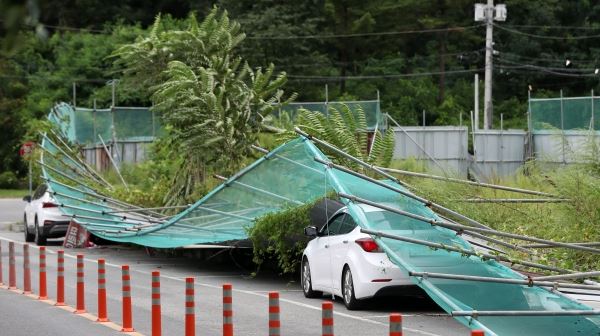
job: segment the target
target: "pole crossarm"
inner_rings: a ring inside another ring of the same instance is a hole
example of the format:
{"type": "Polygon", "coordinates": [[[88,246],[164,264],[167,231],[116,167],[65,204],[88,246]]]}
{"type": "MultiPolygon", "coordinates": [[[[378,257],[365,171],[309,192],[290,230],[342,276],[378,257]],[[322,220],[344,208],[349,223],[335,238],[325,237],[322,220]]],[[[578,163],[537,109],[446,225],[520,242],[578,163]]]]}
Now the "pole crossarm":
{"type": "Polygon", "coordinates": [[[379,231],[361,228],[360,232],[369,234],[378,237],[382,237],[406,242],[426,246],[433,248],[446,250],[450,252],[455,252],[484,259],[488,259],[515,264],[561,273],[572,273],[571,270],[564,269],[516,259],[512,259],[504,256],[497,256],[485,253],[479,253],[474,251],[452,246],[449,246],[444,244],[432,242],[401,236],[389,234],[379,231]]]}
{"type": "MultiPolygon", "coordinates": [[[[520,285],[524,285],[530,287],[536,286],[541,287],[563,288],[580,289],[595,290],[600,291],[600,286],[589,285],[568,283],[563,283],[537,280],[536,278],[520,279],[500,278],[453,274],[422,272],[414,272],[410,271],[409,276],[424,278],[431,278],[464,281],[470,281],[483,282],[498,283],[520,285]]],[[[569,277],[569,274],[564,275],[569,277]]]]}
{"type": "Polygon", "coordinates": [[[600,253],[600,249],[566,243],[556,242],[538,238],[516,234],[499,231],[491,229],[476,228],[459,224],[455,224],[447,222],[442,222],[422,216],[384,205],[351,195],[339,193],[339,196],[353,201],[369,205],[405,216],[431,224],[431,225],[443,227],[457,231],[485,233],[498,236],[514,239],[541,243],[555,245],[555,246],[596,253],[600,253]]]}
{"type": "Polygon", "coordinates": [[[488,316],[486,317],[497,316],[511,316],[515,317],[519,316],[523,317],[542,316],[579,316],[600,315],[600,310],[596,309],[592,309],[590,310],[570,310],[548,311],[518,311],[520,310],[512,311],[475,311],[477,310],[469,311],[452,311],[451,314],[454,317],[465,316],[469,316],[474,318],[488,316]]]}

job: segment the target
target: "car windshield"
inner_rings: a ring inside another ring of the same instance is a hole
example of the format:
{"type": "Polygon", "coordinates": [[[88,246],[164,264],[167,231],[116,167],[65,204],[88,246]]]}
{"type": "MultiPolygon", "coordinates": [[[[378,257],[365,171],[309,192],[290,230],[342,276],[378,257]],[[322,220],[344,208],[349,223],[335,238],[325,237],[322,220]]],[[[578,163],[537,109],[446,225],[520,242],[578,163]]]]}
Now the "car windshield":
{"type": "Polygon", "coordinates": [[[424,230],[432,227],[424,222],[384,210],[377,210],[375,211],[365,211],[365,214],[368,221],[369,228],[377,230],[424,230]]]}

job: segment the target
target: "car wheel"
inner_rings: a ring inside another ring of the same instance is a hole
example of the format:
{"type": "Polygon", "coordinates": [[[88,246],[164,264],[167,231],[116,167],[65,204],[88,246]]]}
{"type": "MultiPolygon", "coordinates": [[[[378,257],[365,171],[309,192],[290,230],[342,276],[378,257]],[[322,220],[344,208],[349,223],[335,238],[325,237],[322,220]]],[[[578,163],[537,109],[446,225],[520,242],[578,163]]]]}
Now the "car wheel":
{"type": "Polygon", "coordinates": [[[27,219],[25,215],[24,216],[23,221],[24,227],[24,231],[25,241],[28,242],[33,242],[35,237],[35,235],[34,233],[30,233],[27,224],[27,219]]]}
{"type": "Polygon", "coordinates": [[[39,226],[37,218],[35,220],[35,236],[34,240],[37,245],[40,246],[45,246],[47,241],[46,238],[41,230],[42,230],[39,226]]]}
{"type": "Polygon", "coordinates": [[[361,300],[356,299],[355,295],[353,279],[352,274],[350,268],[346,266],[343,273],[342,280],[342,288],[343,300],[346,307],[350,310],[355,310],[361,308],[361,300]]]}
{"type": "Polygon", "coordinates": [[[301,281],[303,292],[305,297],[309,298],[313,298],[322,296],[322,292],[313,290],[312,287],[311,273],[310,269],[310,265],[307,259],[303,257],[301,268],[301,281]]]}

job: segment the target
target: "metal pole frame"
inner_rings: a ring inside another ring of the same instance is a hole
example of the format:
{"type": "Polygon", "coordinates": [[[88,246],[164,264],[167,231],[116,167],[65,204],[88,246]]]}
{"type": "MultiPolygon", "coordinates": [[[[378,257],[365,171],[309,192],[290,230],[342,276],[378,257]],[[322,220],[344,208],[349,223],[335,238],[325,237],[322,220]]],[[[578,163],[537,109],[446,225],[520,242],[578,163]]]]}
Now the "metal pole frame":
{"type": "Polygon", "coordinates": [[[596,253],[600,255],[600,249],[583,246],[551,241],[543,239],[499,231],[492,229],[478,228],[446,222],[442,222],[401,210],[374,202],[355,196],[342,193],[338,193],[338,196],[353,201],[369,205],[405,216],[428,223],[435,226],[438,226],[457,231],[474,232],[484,233],[519,240],[536,242],[555,245],[555,246],[596,253]]]}
{"type": "MultiPolygon", "coordinates": [[[[415,272],[409,271],[409,276],[423,278],[432,278],[453,280],[482,282],[521,285],[531,287],[535,286],[540,287],[550,287],[554,289],[559,288],[583,289],[596,290],[600,291],[600,286],[565,283],[537,280],[537,278],[517,279],[507,278],[487,277],[466,275],[424,272],[415,272]]],[[[559,275],[555,277],[567,277],[571,274],[559,275]]]]}
{"type": "Polygon", "coordinates": [[[594,309],[589,310],[576,310],[554,311],[485,311],[452,311],[451,314],[454,317],[462,317],[469,316],[475,319],[479,317],[504,316],[517,316],[521,317],[544,316],[579,316],[600,315],[600,310],[594,309]]]}
{"type": "Polygon", "coordinates": [[[484,260],[488,259],[515,264],[523,265],[523,266],[566,274],[567,273],[572,273],[572,271],[570,270],[544,265],[517,259],[511,259],[506,257],[493,255],[485,253],[477,252],[456,247],[444,245],[444,244],[432,242],[406,237],[384,233],[384,232],[361,228],[360,232],[369,234],[378,238],[387,238],[406,242],[426,246],[433,248],[442,249],[446,250],[450,252],[454,252],[476,257],[484,260]]]}
{"type": "Polygon", "coordinates": [[[466,180],[423,173],[419,173],[396,169],[381,167],[377,167],[380,169],[387,172],[410,176],[426,178],[445,181],[449,182],[466,184],[486,188],[495,189],[513,192],[527,194],[542,196],[553,197],[558,197],[558,196],[548,193],[518,188],[499,185],[466,180]]]}
{"type": "Polygon", "coordinates": [[[556,203],[571,202],[571,200],[569,199],[552,198],[548,199],[512,199],[506,198],[500,199],[478,198],[473,198],[469,199],[459,199],[454,201],[469,203],[556,203]]]}
{"type": "MultiPolygon", "coordinates": [[[[122,175],[121,174],[119,169],[112,157],[112,156],[107,147],[101,135],[99,133],[98,136],[100,139],[102,143],[104,149],[107,154],[108,154],[110,161],[115,169],[121,181],[127,190],[128,192],[129,190],[129,188],[122,175]]],[[[116,146],[116,143],[113,142],[113,146],[116,146]]]]}
{"type": "Polygon", "coordinates": [[[295,204],[296,205],[303,205],[304,203],[270,192],[250,185],[234,180],[230,182],[229,183],[227,178],[216,174],[214,174],[214,177],[220,180],[225,181],[225,186],[230,187],[232,182],[233,183],[254,191],[265,194],[278,199],[295,204]]]}

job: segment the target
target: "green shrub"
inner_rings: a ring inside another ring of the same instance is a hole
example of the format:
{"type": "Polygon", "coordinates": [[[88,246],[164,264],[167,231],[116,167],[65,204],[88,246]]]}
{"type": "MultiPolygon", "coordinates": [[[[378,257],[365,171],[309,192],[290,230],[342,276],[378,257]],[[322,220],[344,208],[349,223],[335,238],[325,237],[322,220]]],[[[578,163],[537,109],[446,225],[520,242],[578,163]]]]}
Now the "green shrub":
{"type": "Polygon", "coordinates": [[[268,258],[275,257],[279,268],[282,273],[294,273],[298,268],[302,253],[308,240],[303,234],[303,228],[310,225],[309,212],[313,205],[312,203],[304,205],[266,214],[258,219],[253,227],[248,229],[249,237],[253,243],[254,247],[254,261],[258,267],[268,258]]]}
{"type": "Polygon", "coordinates": [[[13,189],[18,188],[19,184],[19,180],[15,174],[11,171],[6,171],[0,174],[0,188],[5,189],[13,189]]]}

